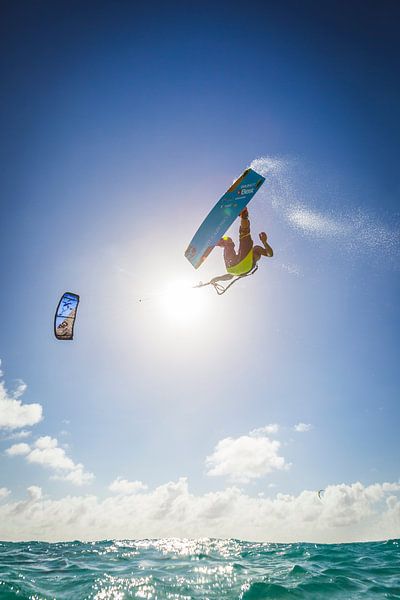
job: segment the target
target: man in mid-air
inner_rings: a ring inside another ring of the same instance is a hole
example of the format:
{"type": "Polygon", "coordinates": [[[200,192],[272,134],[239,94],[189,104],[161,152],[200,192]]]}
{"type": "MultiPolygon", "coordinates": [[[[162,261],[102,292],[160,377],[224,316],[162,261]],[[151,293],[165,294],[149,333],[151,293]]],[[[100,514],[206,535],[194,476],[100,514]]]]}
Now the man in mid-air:
{"type": "Polygon", "coordinates": [[[240,214],[241,220],[239,232],[239,250],[236,254],[234,241],[229,236],[225,236],[216,244],[224,249],[224,258],[227,274],[223,276],[217,277],[212,281],[228,280],[235,276],[242,276],[251,272],[254,268],[262,256],[273,257],[273,250],[267,242],[267,236],[265,232],[259,233],[259,238],[264,247],[258,245],[254,246],[250,231],[250,224],[247,207],[240,214]]]}

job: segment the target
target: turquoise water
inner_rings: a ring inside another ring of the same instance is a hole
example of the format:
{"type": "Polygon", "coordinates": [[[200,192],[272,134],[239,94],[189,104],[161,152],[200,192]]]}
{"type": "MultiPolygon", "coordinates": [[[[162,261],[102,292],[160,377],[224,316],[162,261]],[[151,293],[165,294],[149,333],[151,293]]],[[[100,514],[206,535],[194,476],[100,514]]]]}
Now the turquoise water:
{"type": "Polygon", "coordinates": [[[245,600],[266,599],[336,599],[400,598],[400,540],[381,542],[330,545],[314,544],[281,544],[251,543],[234,540],[203,539],[199,540],[162,539],[158,540],[52,543],[33,542],[23,543],[0,543],[0,599],[72,599],[121,600],[126,598],[157,599],[241,599],[245,600]]]}

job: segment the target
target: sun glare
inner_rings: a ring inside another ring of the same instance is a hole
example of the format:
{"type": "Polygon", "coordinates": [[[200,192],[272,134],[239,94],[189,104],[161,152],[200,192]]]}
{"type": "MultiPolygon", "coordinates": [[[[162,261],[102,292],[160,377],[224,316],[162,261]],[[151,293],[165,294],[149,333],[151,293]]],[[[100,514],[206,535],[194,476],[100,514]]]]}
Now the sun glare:
{"type": "Polygon", "coordinates": [[[163,308],[170,319],[179,324],[187,324],[192,323],[199,314],[204,311],[206,303],[204,294],[199,290],[193,289],[190,283],[182,282],[175,282],[169,286],[160,299],[163,308]]]}

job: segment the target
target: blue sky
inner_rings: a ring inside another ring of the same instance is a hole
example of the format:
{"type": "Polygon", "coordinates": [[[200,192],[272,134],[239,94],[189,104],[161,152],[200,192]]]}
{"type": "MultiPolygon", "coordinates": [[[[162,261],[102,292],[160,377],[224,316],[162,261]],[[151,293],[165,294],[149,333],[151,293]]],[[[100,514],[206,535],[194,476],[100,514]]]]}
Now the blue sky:
{"type": "MultiPolygon", "coordinates": [[[[167,486],[185,476],[195,501],[237,493],[239,500],[261,498],[311,503],[321,524],[320,539],[330,541],[343,503],[376,502],[357,522],[342,521],[337,539],[380,537],[368,518],[385,519],[387,536],[400,535],[398,409],[399,257],[399,71],[398,8],[391,2],[318,3],[279,3],[170,3],[140,7],[128,2],[5,4],[0,34],[2,91],[1,130],[1,243],[0,353],[3,381],[0,398],[1,487],[5,512],[41,499],[68,507],[69,497],[105,499],[127,493],[128,502],[158,503],[167,486]],[[249,207],[254,236],[265,229],[276,255],[264,261],[257,274],[218,299],[210,289],[164,293],[178,282],[188,286],[222,272],[222,257],[217,248],[197,273],[182,255],[199,224],[228,186],[250,164],[267,179],[249,207]],[[51,323],[59,297],[67,289],[82,296],[73,343],[54,340],[51,323]],[[320,487],[330,489],[322,517],[313,495],[320,487]]],[[[205,526],[180,533],[231,535],[283,539],[288,535],[279,518],[265,530],[232,527],[242,513],[238,510],[225,525],[200,521],[205,526]]],[[[159,529],[149,515],[147,529],[130,530],[130,536],[174,534],[175,516],[167,513],[159,529]]],[[[39,526],[33,531],[17,520],[2,537],[47,536],[39,526]]],[[[90,526],[78,521],[73,535],[90,537],[90,526]]],[[[97,528],[92,537],[117,536],[119,532],[97,528]]],[[[313,537],[304,525],[295,535],[313,537]]]]}

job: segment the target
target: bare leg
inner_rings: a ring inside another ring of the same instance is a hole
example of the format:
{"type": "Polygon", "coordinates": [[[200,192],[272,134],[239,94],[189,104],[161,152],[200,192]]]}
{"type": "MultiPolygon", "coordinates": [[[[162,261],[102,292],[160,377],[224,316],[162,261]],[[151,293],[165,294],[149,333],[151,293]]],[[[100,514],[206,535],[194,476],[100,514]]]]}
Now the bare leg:
{"type": "Polygon", "coordinates": [[[248,218],[249,217],[242,217],[241,219],[239,231],[239,239],[246,236],[250,234],[250,222],[248,218]]]}
{"type": "Polygon", "coordinates": [[[239,234],[239,246],[238,257],[239,261],[243,260],[247,256],[251,250],[253,246],[253,241],[251,237],[250,228],[250,222],[248,218],[247,210],[244,215],[242,214],[240,223],[239,234]]]}
{"type": "Polygon", "coordinates": [[[224,252],[224,258],[225,264],[227,268],[236,263],[237,259],[237,255],[235,249],[235,245],[230,237],[224,235],[216,245],[223,248],[224,252]]]}
{"type": "Polygon", "coordinates": [[[210,280],[210,283],[215,283],[219,281],[227,281],[233,278],[233,275],[231,274],[224,274],[226,275],[217,276],[210,280]]]}

